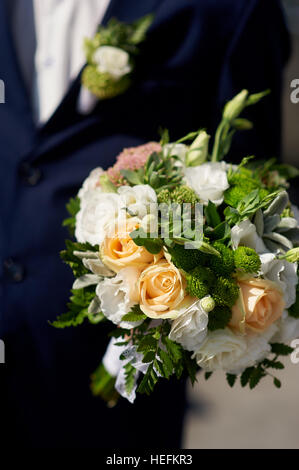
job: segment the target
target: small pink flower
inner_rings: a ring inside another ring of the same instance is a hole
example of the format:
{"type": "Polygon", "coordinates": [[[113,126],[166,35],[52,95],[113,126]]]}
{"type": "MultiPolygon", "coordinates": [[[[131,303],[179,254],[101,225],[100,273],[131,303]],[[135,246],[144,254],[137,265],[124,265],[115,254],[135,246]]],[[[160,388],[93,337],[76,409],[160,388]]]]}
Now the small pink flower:
{"type": "Polygon", "coordinates": [[[108,169],[107,173],[109,178],[112,183],[118,186],[123,184],[123,178],[120,171],[124,169],[131,170],[136,170],[144,166],[148,158],[152,153],[156,152],[160,152],[162,148],[160,144],[156,142],[149,142],[149,143],[135,147],[127,148],[122,151],[117,157],[116,162],[113,166],[108,169]]]}

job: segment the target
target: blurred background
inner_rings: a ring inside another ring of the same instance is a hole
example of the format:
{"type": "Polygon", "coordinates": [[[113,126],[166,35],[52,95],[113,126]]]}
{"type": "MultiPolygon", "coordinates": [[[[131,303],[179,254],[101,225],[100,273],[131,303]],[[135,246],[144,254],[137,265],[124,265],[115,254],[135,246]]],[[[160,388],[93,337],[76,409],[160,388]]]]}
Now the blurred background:
{"type": "MultiPolygon", "coordinates": [[[[299,364],[293,365],[288,358],[285,362],[285,370],[277,373],[282,382],[282,389],[278,390],[274,387],[270,378],[265,378],[254,390],[242,389],[237,383],[232,390],[226,383],[224,373],[216,373],[206,382],[202,373],[198,377],[198,382],[193,389],[189,386],[189,408],[185,419],[184,448],[218,449],[225,448],[239,449],[273,449],[277,448],[288,449],[299,449],[299,411],[298,407],[299,387],[299,364]]],[[[292,54],[285,74],[283,104],[283,149],[284,161],[299,166],[299,104],[293,104],[290,100],[291,89],[290,84],[293,79],[299,79],[299,0],[284,0],[283,4],[292,42],[292,54]]]]}

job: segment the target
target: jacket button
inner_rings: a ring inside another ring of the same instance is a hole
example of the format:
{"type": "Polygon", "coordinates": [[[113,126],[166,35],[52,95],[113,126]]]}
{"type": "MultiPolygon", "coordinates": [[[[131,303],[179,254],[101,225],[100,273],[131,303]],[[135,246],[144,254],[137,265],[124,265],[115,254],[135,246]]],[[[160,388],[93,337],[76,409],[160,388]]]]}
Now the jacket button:
{"type": "Polygon", "coordinates": [[[25,270],[23,266],[19,263],[16,262],[12,259],[10,258],[4,261],[4,272],[7,279],[11,282],[18,283],[23,281],[25,276],[25,270]]]}
{"type": "Polygon", "coordinates": [[[24,182],[30,186],[34,186],[38,184],[42,176],[42,173],[40,169],[31,165],[31,164],[27,162],[23,162],[20,166],[20,175],[24,182]]]}

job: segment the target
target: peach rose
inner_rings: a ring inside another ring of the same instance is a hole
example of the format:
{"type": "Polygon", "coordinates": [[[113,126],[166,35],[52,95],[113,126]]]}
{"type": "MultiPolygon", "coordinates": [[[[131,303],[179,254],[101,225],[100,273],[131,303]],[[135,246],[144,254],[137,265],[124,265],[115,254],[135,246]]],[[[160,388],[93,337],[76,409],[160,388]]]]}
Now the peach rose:
{"type": "Polygon", "coordinates": [[[150,266],[142,272],[138,283],[140,298],[140,308],[149,318],[175,318],[180,314],[180,310],[185,307],[185,285],[185,281],[180,272],[173,264],[164,259],[155,264],[150,266]]]}
{"type": "Polygon", "coordinates": [[[104,240],[101,246],[100,251],[101,258],[104,264],[112,270],[117,273],[122,269],[128,267],[135,267],[141,270],[145,269],[151,264],[157,262],[163,255],[162,251],[159,255],[154,255],[148,252],[144,247],[140,247],[136,245],[130,235],[131,232],[135,230],[139,225],[135,218],[131,220],[128,220],[125,227],[119,227],[113,235],[108,235],[104,240]]]}
{"type": "Polygon", "coordinates": [[[283,298],[283,293],[277,284],[268,280],[252,278],[245,278],[238,281],[240,289],[240,295],[236,303],[232,308],[232,318],[230,322],[231,327],[243,333],[249,330],[260,333],[267,329],[273,323],[280,318],[283,312],[285,305],[283,298]]]}

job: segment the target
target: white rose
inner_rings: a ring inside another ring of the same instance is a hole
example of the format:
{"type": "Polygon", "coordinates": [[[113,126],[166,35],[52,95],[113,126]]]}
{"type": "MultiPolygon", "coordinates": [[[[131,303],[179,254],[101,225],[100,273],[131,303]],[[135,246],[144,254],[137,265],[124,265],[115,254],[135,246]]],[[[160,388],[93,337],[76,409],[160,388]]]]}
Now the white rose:
{"type": "Polygon", "coordinates": [[[228,372],[234,374],[238,375],[242,373],[246,368],[253,366],[257,363],[263,360],[268,356],[271,351],[271,347],[269,342],[274,336],[278,329],[276,324],[272,324],[266,331],[261,334],[251,335],[246,336],[245,339],[247,344],[247,348],[245,353],[236,361],[232,365],[228,372]]]}
{"type": "Polygon", "coordinates": [[[123,268],[114,278],[107,278],[103,281],[99,283],[96,289],[96,293],[100,301],[101,310],[106,317],[115,324],[123,328],[129,329],[137,326],[141,322],[121,322],[122,318],[125,314],[129,313],[134,305],[138,304],[139,298],[137,288],[137,282],[140,275],[140,271],[133,267],[123,268]]]}
{"type": "Polygon", "coordinates": [[[232,245],[235,250],[239,245],[240,245],[252,248],[258,253],[262,253],[267,251],[267,250],[262,239],[258,236],[255,225],[251,223],[249,219],[246,219],[233,227],[231,231],[231,235],[232,245]]]}
{"type": "Polygon", "coordinates": [[[209,332],[204,342],[198,351],[194,355],[199,366],[208,371],[223,370],[227,371],[231,369],[236,362],[246,353],[247,345],[245,338],[239,334],[235,334],[228,328],[224,328],[209,332]]]}
{"type": "Polygon", "coordinates": [[[285,260],[280,260],[276,258],[274,254],[270,253],[265,253],[259,256],[262,264],[261,267],[261,272],[264,277],[269,280],[275,282],[279,285],[282,290],[284,294],[285,308],[289,308],[296,300],[296,286],[298,282],[297,269],[297,263],[291,263],[285,260]]]}
{"type": "Polygon", "coordinates": [[[83,199],[81,201],[80,210],[76,216],[76,226],[75,235],[78,242],[83,243],[87,242],[93,245],[101,244],[108,233],[115,226],[117,218],[120,214],[121,210],[120,199],[119,195],[111,193],[104,193],[100,190],[96,189],[96,190],[86,192],[83,199]]]}
{"type": "Polygon", "coordinates": [[[223,370],[230,373],[236,374],[240,374],[248,367],[252,366],[266,357],[271,350],[269,343],[270,339],[273,337],[277,330],[277,326],[273,325],[262,334],[243,336],[233,332],[228,328],[221,330],[217,330],[209,333],[206,339],[199,350],[195,353],[195,357],[199,366],[208,371],[223,370]]]}
{"type": "Polygon", "coordinates": [[[98,65],[99,72],[104,73],[108,73],[116,80],[120,79],[125,75],[131,72],[132,68],[130,64],[130,58],[128,53],[122,49],[110,46],[100,46],[95,52],[93,58],[94,62],[98,65]]]}
{"type": "Polygon", "coordinates": [[[193,303],[178,318],[173,321],[171,330],[169,336],[170,339],[182,345],[187,351],[194,351],[198,350],[207,335],[208,315],[201,306],[200,301],[195,302],[192,300],[193,303]]]}
{"type": "Polygon", "coordinates": [[[134,215],[141,219],[146,216],[152,204],[157,204],[157,197],[156,193],[153,188],[148,185],[137,185],[133,187],[126,186],[122,186],[118,189],[118,193],[121,198],[121,204],[128,209],[130,215],[134,215]]]}
{"type": "Polygon", "coordinates": [[[93,191],[95,190],[102,193],[102,189],[100,185],[100,176],[104,174],[104,170],[100,167],[93,170],[92,170],[88,177],[85,180],[80,190],[79,191],[78,196],[81,202],[84,202],[84,200],[86,196],[89,191],[93,191]]]}
{"type": "Polygon", "coordinates": [[[229,186],[227,178],[227,174],[225,170],[226,166],[225,162],[220,162],[218,163],[206,163],[199,166],[186,168],[185,172],[186,182],[198,195],[204,203],[208,203],[209,200],[219,206],[223,200],[223,193],[229,186]]]}

